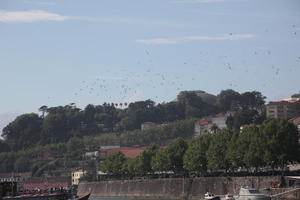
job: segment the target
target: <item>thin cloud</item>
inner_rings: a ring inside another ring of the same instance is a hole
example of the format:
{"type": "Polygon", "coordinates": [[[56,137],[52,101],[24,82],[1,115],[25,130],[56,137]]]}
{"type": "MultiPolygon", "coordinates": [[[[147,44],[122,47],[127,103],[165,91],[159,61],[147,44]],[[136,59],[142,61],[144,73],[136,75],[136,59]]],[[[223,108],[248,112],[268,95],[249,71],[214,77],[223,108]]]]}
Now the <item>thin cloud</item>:
{"type": "Polygon", "coordinates": [[[16,23],[18,22],[23,23],[27,23],[39,21],[62,21],[67,20],[72,18],[69,16],[65,16],[54,13],[52,13],[45,11],[40,10],[22,11],[8,11],[0,10],[0,22],[5,23],[16,23]]]}
{"type": "Polygon", "coordinates": [[[97,17],[83,16],[79,16],[77,17],[72,17],[72,19],[79,20],[94,22],[105,23],[124,24],[130,25],[134,25],[153,26],[172,27],[185,27],[192,26],[191,24],[184,22],[180,21],[160,20],[152,20],[139,18],[125,17],[126,16],[121,17],[115,16],[116,17],[106,16],[97,17]]]}
{"type": "Polygon", "coordinates": [[[190,36],[184,37],[168,38],[164,38],[146,39],[142,39],[136,40],[137,43],[148,44],[160,45],[163,44],[175,44],[188,42],[195,41],[209,41],[228,40],[233,40],[250,39],[256,37],[256,35],[252,34],[229,34],[231,35],[215,36],[190,36]]]}
{"type": "Polygon", "coordinates": [[[81,20],[90,22],[107,23],[134,25],[152,26],[173,27],[186,27],[192,25],[185,22],[181,22],[164,20],[150,20],[137,18],[123,17],[109,17],[101,16],[103,17],[80,16],[66,16],[41,10],[19,11],[10,11],[0,10],[0,23],[27,23],[39,21],[53,21],[76,20],[81,20]]]}

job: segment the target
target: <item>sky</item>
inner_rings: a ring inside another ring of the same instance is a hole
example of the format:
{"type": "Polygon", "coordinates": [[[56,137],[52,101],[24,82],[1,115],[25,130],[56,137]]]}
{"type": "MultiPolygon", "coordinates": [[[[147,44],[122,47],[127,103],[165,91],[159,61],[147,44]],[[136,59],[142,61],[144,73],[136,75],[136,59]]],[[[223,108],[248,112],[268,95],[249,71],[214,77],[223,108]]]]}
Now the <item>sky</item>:
{"type": "Polygon", "coordinates": [[[239,92],[259,90],[269,101],[282,99],[300,91],[299,77],[300,73],[300,0],[294,0],[93,0],[0,0],[0,87],[1,91],[0,110],[0,129],[20,114],[35,112],[43,105],[51,106],[62,106],[73,103],[82,108],[89,104],[102,104],[106,102],[122,103],[150,99],[158,103],[171,101],[182,90],[202,90],[216,95],[222,90],[233,89],[239,92]]]}

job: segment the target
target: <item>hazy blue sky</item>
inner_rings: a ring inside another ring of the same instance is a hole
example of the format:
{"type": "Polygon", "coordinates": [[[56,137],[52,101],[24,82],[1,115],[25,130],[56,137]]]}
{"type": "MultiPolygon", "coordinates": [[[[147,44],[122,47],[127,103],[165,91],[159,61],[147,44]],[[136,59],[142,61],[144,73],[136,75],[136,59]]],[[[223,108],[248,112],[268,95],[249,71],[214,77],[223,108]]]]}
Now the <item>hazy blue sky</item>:
{"type": "Polygon", "coordinates": [[[287,97],[300,90],[300,0],[106,0],[0,0],[0,86],[1,90],[0,125],[6,123],[18,114],[37,111],[41,105],[55,106],[73,103],[82,108],[89,104],[101,104],[105,102],[123,103],[139,100],[151,99],[157,102],[169,101],[175,98],[179,91],[200,89],[216,95],[220,90],[231,88],[240,92],[258,90],[271,100],[275,100],[287,97]]]}

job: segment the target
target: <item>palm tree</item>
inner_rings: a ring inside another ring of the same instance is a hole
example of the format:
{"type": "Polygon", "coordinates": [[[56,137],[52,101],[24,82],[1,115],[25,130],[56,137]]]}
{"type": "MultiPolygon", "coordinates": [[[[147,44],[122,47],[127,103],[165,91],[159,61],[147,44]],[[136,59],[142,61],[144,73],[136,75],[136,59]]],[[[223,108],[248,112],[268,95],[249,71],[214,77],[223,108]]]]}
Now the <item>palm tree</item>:
{"type": "Polygon", "coordinates": [[[39,111],[42,112],[42,118],[44,118],[45,114],[47,111],[48,107],[45,105],[41,106],[39,109],[39,111]]]}

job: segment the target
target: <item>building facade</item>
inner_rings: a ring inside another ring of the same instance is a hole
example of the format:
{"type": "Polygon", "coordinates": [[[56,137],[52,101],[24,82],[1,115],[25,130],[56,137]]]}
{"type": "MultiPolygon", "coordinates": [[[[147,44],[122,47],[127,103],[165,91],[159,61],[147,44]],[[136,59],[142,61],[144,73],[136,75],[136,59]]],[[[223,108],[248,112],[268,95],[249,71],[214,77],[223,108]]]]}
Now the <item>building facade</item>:
{"type": "Polygon", "coordinates": [[[294,124],[297,128],[300,133],[300,116],[297,117],[295,117],[289,120],[290,122],[294,124]]]}
{"type": "Polygon", "coordinates": [[[222,129],[227,127],[227,126],[226,122],[229,116],[233,116],[235,112],[233,111],[229,111],[225,113],[221,113],[208,117],[205,119],[197,121],[196,122],[194,125],[194,134],[195,136],[199,136],[208,134],[212,133],[217,129],[222,129]]]}
{"type": "Polygon", "coordinates": [[[267,119],[283,119],[287,120],[295,117],[299,115],[300,113],[300,101],[293,101],[295,102],[289,101],[279,101],[277,102],[270,102],[270,103],[266,105],[266,113],[267,119]]]}
{"type": "Polygon", "coordinates": [[[199,120],[201,121],[197,121],[194,126],[194,134],[195,136],[199,136],[206,135],[212,133],[213,124],[212,121],[208,120],[199,120]]]}
{"type": "Polygon", "coordinates": [[[73,171],[71,175],[73,176],[71,176],[72,178],[72,185],[78,185],[79,183],[80,178],[82,178],[87,172],[85,170],[81,169],[80,170],[74,171],[73,171]]]}

